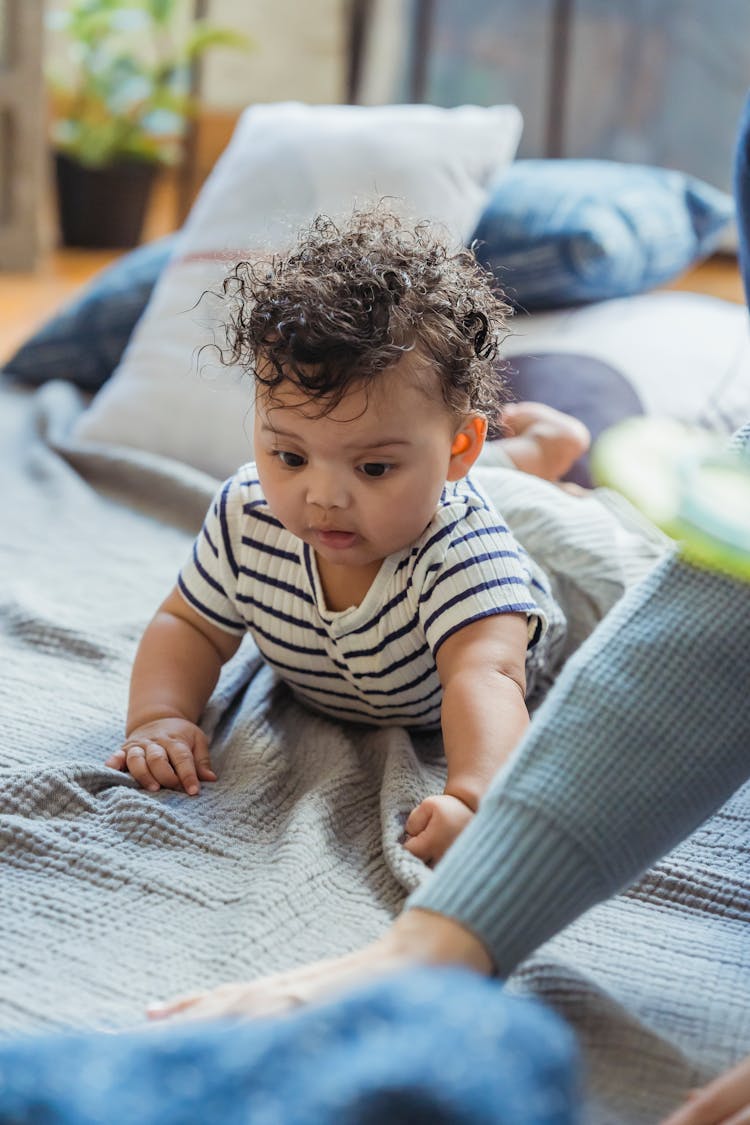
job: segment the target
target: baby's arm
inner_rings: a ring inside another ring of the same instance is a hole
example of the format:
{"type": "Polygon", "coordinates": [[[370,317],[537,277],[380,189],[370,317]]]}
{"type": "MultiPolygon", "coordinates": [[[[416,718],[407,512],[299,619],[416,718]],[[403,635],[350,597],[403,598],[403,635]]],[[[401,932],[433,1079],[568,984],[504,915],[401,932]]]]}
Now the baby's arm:
{"type": "Polygon", "coordinates": [[[444,794],[427,798],[412,811],[406,825],[408,836],[407,849],[427,863],[436,863],[473,816],[483,795],[494,776],[520,740],[529,721],[525,700],[525,661],[528,635],[526,615],[517,613],[503,613],[487,617],[466,626],[449,637],[437,652],[437,666],[443,688],[441,721],[448,771],[444,794]]]}
{"type": "Polygon", "coordinates": [[[221,667],[237,650],[241,638],[218,629],[194,611],[175,587],[160,607],[145,631],[137,651],[131,678],[126,738],[121,748],[110,756],[104,764],[116,769],[127,769],[142,786],[154,792],[161,787],[182,788],[191,795],[199,793],[200,780],[215,780],[211,767],[207,741],[197,722],[217,681],[221,667]]]}

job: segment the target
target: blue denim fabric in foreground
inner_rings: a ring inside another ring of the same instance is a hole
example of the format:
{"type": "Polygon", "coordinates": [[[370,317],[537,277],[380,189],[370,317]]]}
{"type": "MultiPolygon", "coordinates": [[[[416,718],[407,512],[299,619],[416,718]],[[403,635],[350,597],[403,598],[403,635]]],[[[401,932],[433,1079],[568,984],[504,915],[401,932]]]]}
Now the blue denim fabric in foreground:
{"type": "Polygon", "coordinates": [[[116,1036],[91,1034],[22,1039],[0,1047],[0,1123],[7,1125],[204,1125],[208,1123],[267,1125],[567,1125],[575,1120],[578,1102],[576,1052],[572,1032],[552,1013],[531,1000],[505,995],[501,984],[462,970],[432,969],[403,974],[357,991],[338,1001],[273,1020],[237,1023],[197,1024],[116,1036]]]}

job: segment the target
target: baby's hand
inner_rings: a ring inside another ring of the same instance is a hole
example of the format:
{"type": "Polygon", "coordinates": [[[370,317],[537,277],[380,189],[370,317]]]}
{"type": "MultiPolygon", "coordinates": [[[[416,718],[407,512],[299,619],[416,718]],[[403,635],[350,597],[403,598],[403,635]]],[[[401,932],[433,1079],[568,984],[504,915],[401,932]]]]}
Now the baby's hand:
{"type": "Polygon", "coordinates": [[[176,717],[154,720],[133,730],[120,748],[106,760],[105,765],[118,770],[126,770],[147,790],[156,791],[163,787],[171,789],[183,788],[190,796],[200,792],[200,780],[215,781],[217,777],[211,767],[207,738],[201,729],[190,721],[176,717]]]}
{"type": "Polygon", "coordinates": [[[406,831],[409,837],[404,845],[406,849],[430,866],[434,866],[473,817],[473,811],[458,798],[447,794],[426,797],[411,813],[406,823],[406,831]]]}

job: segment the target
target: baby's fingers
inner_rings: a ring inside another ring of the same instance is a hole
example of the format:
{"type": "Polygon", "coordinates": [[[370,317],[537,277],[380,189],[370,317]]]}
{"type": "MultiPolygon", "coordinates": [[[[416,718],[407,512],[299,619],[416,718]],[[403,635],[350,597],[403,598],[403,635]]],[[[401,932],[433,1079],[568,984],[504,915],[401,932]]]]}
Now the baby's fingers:
{"type": "Polygon", "coordinates": [[[433,850],[429,832],[422,832],[416,835],[408,837],[404,843],[404,848],[417,858],[428,864],[432,861],[432,852],[433,850]]]}
{"type": "Polygon", "coordinates": [[[148,755],[148,766],[158,781],[172,789],[181,785],[183,790],[195,797],[200,791],[200,785],[196,768],[196,760],[192,755],[192,749],[180,739],[170,739],[168,750],[160,746],[162,753],[157,760],[148,755]]]}
{"type": "Polygon", "coordinates": [[[428,825],[432,815],[432,809],[424,802],[412,810],[406,822],[405,827],[406,832],[411,836],[416,836],[423,831],[428,825]]]}
{"type": "MultiPolygon", "coordinates": [[[[126,755],[126,763],[127,769],[133,778],[144,788],[150,791],[156,791],[161,787],[161,783],[149,767],[148,756],[149,748],[155,748],[156,744],[147,742],[143,744],[128,744],[123,748],[126,755]]],[[[163,747],[158,748],[163,751],[163,747]]]]}
{"type": "Polygon", "coordinates": [[[107,767],[118,770],[122,770],[125,768],[127,755],[125,749],[119,749],[111,754],[105,761],[104,764],[107,767]]]}
{"type": "Polygon", "coordinates": [[[206,758],[207,759],[196,760],[195,764],[198,777],[202,780],[211,781],[217,781],[217,776],[211,766],[210,759],[206,758]]]}
{"type": "Polygon", "coordinates": [[[198,729],[196,733],[196,743],[193,751],[195,766],[198,778],[208,781],[215,781],[217,777],[212,767],[208,747],[208,741],[204,733],[198,729]]]}

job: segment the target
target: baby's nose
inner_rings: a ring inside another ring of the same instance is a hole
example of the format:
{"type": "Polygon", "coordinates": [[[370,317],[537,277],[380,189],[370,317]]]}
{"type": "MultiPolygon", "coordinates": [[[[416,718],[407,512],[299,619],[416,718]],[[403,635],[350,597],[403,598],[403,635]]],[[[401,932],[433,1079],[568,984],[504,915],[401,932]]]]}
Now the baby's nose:
{"type": "Polygon", "coordinates": [[[307,503],[325,509],[346,507],[348,503],[348,493],[341,472],[333,467],[314,470],[309,476],[307,484],[307,503]]]}

